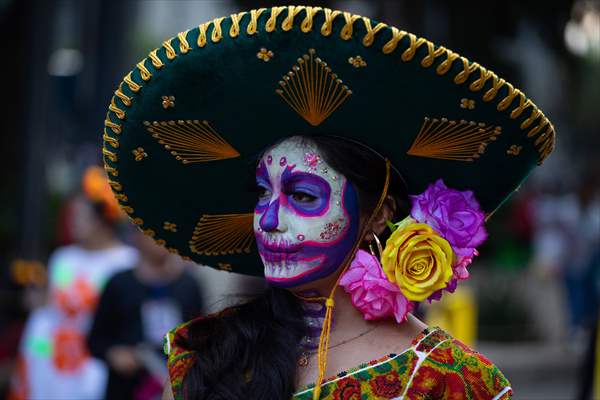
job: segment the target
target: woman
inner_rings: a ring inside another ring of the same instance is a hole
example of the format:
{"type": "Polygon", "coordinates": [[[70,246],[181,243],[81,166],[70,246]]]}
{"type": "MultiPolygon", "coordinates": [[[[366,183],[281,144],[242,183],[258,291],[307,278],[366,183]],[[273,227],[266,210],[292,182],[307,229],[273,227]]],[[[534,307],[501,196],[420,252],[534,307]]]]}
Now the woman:
{"type": "Polygon", "coordinates": [[[362,17],[318,7],[289,6],[255,10],[213,20],[163,43],[126,76],[111,102],[105,125],[104,160],[116,195],[135,223],[162,245],[186,258],[234,272],[264,276],[270,286],[263,296],[209,317],[190,321],[166,335],[172,393],[175,399],[277,399],[510,398],[510,384],[492,363],[439,329],[427,327],[410,314],[419,302],[436,300],[469,276],[467,268],[486,236],[483,222],[515,190],[536,162],[541,163],[553,149],[554,129],[540,110],[517,89],[482,67],[414,35],[362,17]]]}

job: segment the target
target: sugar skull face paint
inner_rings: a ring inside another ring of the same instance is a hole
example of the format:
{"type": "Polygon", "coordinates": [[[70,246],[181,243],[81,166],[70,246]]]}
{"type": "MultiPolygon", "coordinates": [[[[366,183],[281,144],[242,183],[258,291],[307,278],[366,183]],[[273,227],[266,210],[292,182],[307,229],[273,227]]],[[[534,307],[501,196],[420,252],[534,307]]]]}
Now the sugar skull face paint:
{"type": "Polygon", "coordinates": [[[256,180],[259,192],[254,218],[254,230],[260,255],[265,268],[265,277],[271,284],[282,287],[293,287],[328,276],[338,268],[352,248],[358,235],[359,219],[358,197],[350,182],[325,162],[314,145],[298,137],[291,137],[267,151],[259,163],[256,174],[256,180]]]}

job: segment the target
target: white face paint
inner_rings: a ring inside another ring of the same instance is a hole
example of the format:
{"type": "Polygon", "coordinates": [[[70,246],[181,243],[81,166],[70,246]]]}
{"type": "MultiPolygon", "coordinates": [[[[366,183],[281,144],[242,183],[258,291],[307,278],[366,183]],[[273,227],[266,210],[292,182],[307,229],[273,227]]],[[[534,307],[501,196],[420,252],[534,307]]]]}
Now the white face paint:
{"type": "Polygon", "coordinates": [[[352,248],[357,237],[359,221],[359,211],[357,195],[349,181],[326,163],[315,145],[298,137],[292,137],[266,151],[257,168],[256,178],[260,193],[255,211],[254,230],[260,255],[265,267],[265,277],[271,284],[286,287],[295,286],[328,276],[338,268],[352,248]]]}

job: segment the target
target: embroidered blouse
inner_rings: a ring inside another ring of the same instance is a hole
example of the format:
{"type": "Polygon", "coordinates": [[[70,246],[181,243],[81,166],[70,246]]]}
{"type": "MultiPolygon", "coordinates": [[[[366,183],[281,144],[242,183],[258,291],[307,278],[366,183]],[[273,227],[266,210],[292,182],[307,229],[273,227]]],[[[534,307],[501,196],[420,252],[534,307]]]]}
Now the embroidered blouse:
{"type": "MultiPolygon", "coordinates": [[[[411,342],[411,347],[399,354],[391,354],[340,373],[325,380],[321,388],[321,400],[375,399],[380,400],[402,399],[419,400],[431,399],[492,400],[501,400],[510,399],[512,395],[510,384],[499,369],[488,359],[452,337],[440,328],[426,328],[411,342]]],[[[168,366],[174,400],[184,400],[182,392],[183,379],[194,361],[193,352],[181,347],[186,341],[189,325],[195,321],[190,321],[168,333],[165,338],[165,352],[168,356],[168,366]]],[[[313,384],[297,391],[290,400],[312,400],[313,384]]]]}

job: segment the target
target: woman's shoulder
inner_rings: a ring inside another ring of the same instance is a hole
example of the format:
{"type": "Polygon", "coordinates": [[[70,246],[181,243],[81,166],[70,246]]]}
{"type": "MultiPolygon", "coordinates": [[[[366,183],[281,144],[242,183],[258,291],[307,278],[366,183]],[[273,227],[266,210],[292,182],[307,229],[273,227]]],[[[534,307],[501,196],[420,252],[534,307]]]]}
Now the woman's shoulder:
{"type": "Polygon", "coordinates": [[[420,360],[413,373],[413,377],[407,392],[409,398],[421,398],[426,393],[437,398],[494,399],[506,399],[511,397],[512,393],[510,383],[496,365],[486,357],[439,328],[435,328],[421,338],[414,348],[420,360]]]}

